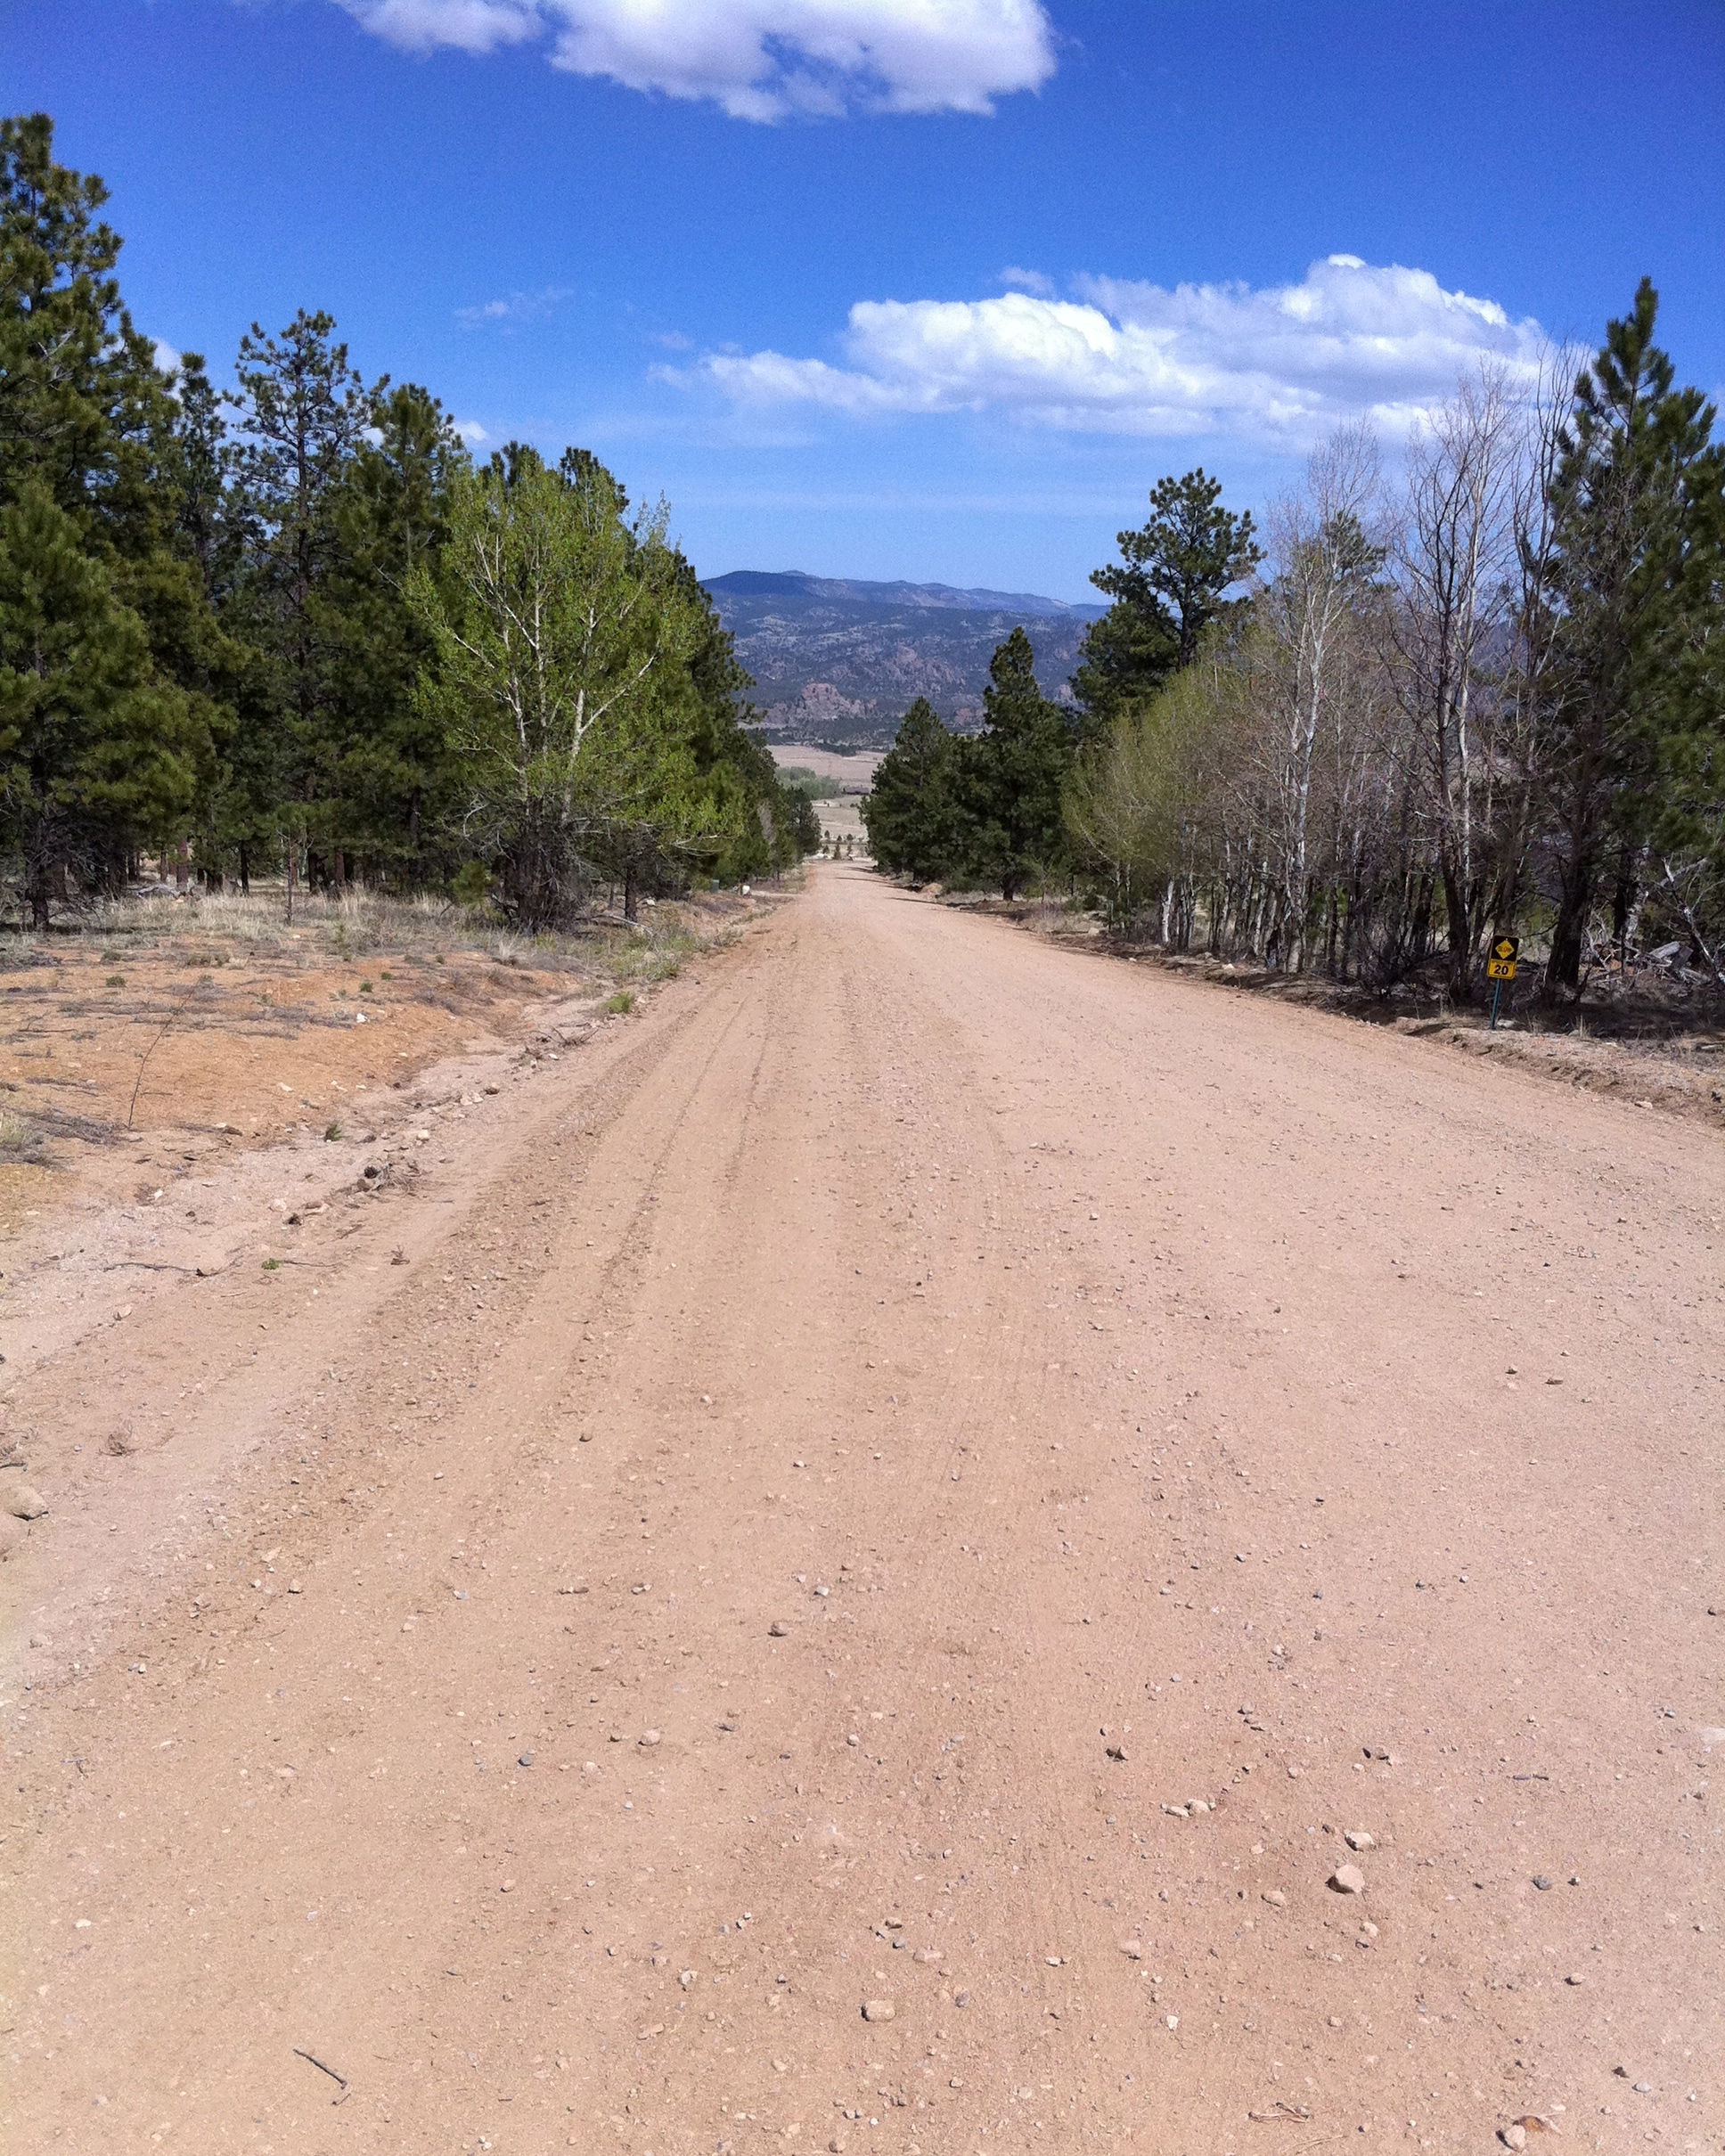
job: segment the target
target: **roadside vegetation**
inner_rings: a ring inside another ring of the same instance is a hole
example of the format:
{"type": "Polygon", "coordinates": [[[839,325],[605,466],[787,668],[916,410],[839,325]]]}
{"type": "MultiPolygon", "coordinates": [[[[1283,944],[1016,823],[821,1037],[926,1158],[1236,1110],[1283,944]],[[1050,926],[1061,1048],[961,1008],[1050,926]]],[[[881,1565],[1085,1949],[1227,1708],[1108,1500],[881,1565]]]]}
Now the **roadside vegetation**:
{"type": "Polygon", "coordinates": [[[360,374],[326,314],[304,310],[276,334],[255,324],[240,344],[233,390],[218,390],[198,354],[163,358],[126,311],[103,184],[54,162],[52,122],[38,115],[0,122],[0,903],[37,932],[154,881],[210,894],[269,884],[284,919],[302,911],[307,894],[455,895],[486,924],[530,935],[570,927],[613,889],[632,920],[642,899],[781,873],[819,845],[819,822],[806,796],[781,785],[745,700],[750,683],[691,566],[670,539],[665,505],[634,508],[615,476],[579,448],[552,465],[519,443],[478,463],[429,389],[360,374]]]}
{"type": "Polygon", "coordinates": [[[1145,527],[1120,534],[1120,559],[1092,578],[1114,603],[1090,632],[1067,704],[1040,696],[1022,631],[997,652],[983,731],[958,738],[922,703],[907,713],[863,810],[877,863],[925,882],[1061,894],[1102,911],[1126,940],[1381,993],[1410,986],[1452,1004],[1482,997],[1489,943],[1515,935],[1549,1007],[1649,966],[1714,995],[1725,987],[1725,459],[1712,406],[1656,344],[1656,293],[1646,280],[1591,361],[1554,352],[1533,394],[1489,366],[1463,384],[1391,461],[1364,425],[1342,430],[1312,457],[1303,488],[1273,504],[1262,534],[1201,470],[1157,486],[1145,527]]]}

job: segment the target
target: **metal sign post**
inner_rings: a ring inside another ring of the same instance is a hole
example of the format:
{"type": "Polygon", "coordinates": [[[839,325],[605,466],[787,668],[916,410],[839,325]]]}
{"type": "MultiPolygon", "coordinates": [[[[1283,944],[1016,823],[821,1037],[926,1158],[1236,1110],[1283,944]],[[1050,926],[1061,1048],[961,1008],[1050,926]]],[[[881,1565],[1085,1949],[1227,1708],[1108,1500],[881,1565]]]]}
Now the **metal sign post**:
{"type": "Polygon", "coordinates": [[[1488,958],[1487,975],[1493,984],[1489,1030],[1495,1030],[1498,1021],[1500,1003],[1503,984],[1515,978],[1519,946],[1519,938],[1506,935],[1495,937],[1491,945],[1488,958]]]}

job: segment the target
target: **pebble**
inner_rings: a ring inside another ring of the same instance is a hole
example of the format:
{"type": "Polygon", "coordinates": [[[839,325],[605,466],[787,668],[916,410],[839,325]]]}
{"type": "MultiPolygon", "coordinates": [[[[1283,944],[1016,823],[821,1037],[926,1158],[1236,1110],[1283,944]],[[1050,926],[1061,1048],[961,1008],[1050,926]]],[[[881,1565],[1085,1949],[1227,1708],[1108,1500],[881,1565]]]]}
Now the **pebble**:
{"type": "Polygon", "coordinates": [[[1361,1830],[1345,1832],[1344,1838],[1350,1850],[1358,1852],[1372,1850],[1376,1847],[1374,1837],[1368,1832],[1361,1830]]]}
{"type": "Polygon", "coordinates": [[[789,1627],[786,1622],[781,1620],[774,1620],[768,1627],[769,1637],[782,1637],[789,1636],[789,1627]]]}
{"type": "Polygon", "coordinates": [[[47,1501],[31,1486],[21,1482],[9,1484],[5,1498],[5,1510],[12,1516],[21,1521],[30,1522],[45,1515],[49,1510],[47,1501]]]}
{"type": "Polygon", "coordinates": [[[649,1728],[642,1732],[638,1741],[641,1748],[653,1748],[661,1743],[661,1734],[658,1729],[649,1728]]]}
{"type": "Polygon", "coordinates": [[[864,2002],[862,2007],[862,2018],[869,2022],[886,2022],[895,2019],[895,2007],[892,2001],[886,1999],[869,1999],[864,2002]]]}
{"type": "Polygon", "coordinates": [[[1128,1755],[1123,1744],[1110,1744],[1106,1748],[1106,1756],[1112,1760],[1121,1763],[1127,1763],[1128,1755]]]}
{"type": "Polygon", "coordinates": [[[1350,1864],[1343,1864],[1336,1868],[1327,1882],[1333,1891],[1349,1895],[1358,1895],[1365,1891],[1365,1879],[1359,1868],[1350,1864]]]}
{"type": "Polygon", "coordinates": [[[1135,1938],[1119,1941],[1119,1950],[1129,1958],[1135,1960],[1142,1959],[1142,1942],[1135,1938]]]}
{"type": "Polygon", "coordinates": [[[534,1751],[528,1750],[519,1756],[518,1764],[523,1768],[530,1768],[534,1765],[535,1756],[534,1751]]]}
{"type": "Polygon", "coordinates": [[[1549,1876],[1541,1874],[1533,1876],[1533,1883],[1537,1891],[1549,1891],[1555,1882],[1549,1876]]]}
{"type": "Polygon", "coordinates": [[[1274,1907],[1279,1908],[1286,1907],[1286,1895],[1281,1890],[1271,1890],[1263,1893],[1261,1898],[1263,1902],[1274,1907]]]}
{"type": "Polygon", "coordinates": [[[1165,2026],[1171,2031],[1177,2030],[1179,2024],[1179,2019],[1177,2015],[1170,2014],[1165,2017],[1165,2026]]]}
{"type": "Polygon", "coordinates": [[[1584,1973],[1577,1972],[1571,1973],[1566,1977],[1565,1980],[1567,1985],[1574,1987],[1580,1987],[1588,1980],[1584,1973]]]}
{"type": "Polygon", "coordinates": [[[970,2005],[971,1996],[967,1989],[954,1994],[953,2002],[954,2006],[960,2008],[967,2008],[970,2005]]]}
{"type": "Polygon", "coordinates": [[[1525,2149],[1526,2139],[1525,2129],[1518,2123],[1512,2123],[1500,2129],[1499,2137],[1505,2146],[1513,2150],[1525,2149]]]}

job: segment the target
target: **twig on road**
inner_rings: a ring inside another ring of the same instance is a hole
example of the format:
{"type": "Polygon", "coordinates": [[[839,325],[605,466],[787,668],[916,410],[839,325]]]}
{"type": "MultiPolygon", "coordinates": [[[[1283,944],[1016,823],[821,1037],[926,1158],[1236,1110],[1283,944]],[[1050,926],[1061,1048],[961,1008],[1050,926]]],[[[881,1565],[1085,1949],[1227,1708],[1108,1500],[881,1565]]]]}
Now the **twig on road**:
{"type": "Polygon", "coordinates": [[[347,2079],[307,2050],[295,2046],[294,2053],[339,2084],[343,2094],[331,2101],[333,2104],[339,2104],[350,2092],[347,2079]]]}

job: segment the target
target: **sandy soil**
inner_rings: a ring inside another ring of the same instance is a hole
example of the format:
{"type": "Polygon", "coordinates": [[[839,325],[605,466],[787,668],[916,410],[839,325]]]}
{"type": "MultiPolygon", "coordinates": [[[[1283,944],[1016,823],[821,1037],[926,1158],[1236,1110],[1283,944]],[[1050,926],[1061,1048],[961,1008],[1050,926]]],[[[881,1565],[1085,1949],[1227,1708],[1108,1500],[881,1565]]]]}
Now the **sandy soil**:
{"type": "Polygon", "coordinates": [[[254,1191],[246,1245],[61,1347],[6,1341],[7,1409],[49,1510],[6,1563],[5,2134],[19,2150],[646,2152],[1470,2149],[1543,2118],[1583,2147],[1717,2149],[1725,2136],[1719,1840],[1708,1786],[1725,1711],[1719,1454],[1725,1156],[1702,1131],[1394,1035],[1077,956],[826,864],[804,895],[555,1061],[512,1062],[392,1134],[291,1235],[254,1191]],[[151,1442],[106,1443],[147,1396],[151,1442]]]}

